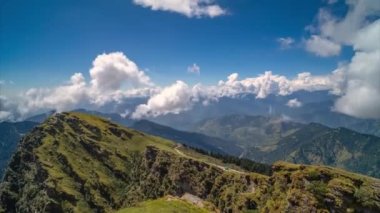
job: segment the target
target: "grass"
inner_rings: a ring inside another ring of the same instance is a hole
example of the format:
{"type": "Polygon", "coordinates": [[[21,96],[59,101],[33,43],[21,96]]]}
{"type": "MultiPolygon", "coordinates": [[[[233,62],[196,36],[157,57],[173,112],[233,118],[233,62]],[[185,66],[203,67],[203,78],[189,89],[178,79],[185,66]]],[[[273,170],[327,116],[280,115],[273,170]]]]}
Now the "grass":
{"type": "Polygon", "coordinates": [[[156,212],[163,213],[205,213],[210,212],[207,210],[196,206],[180,199],[169,197],[159,199],[155,200],[151,200],[140,203],[137,206],[120,210],[116,213],[140,213],[142,212],[147,213],[158,213],[156,212]]]}

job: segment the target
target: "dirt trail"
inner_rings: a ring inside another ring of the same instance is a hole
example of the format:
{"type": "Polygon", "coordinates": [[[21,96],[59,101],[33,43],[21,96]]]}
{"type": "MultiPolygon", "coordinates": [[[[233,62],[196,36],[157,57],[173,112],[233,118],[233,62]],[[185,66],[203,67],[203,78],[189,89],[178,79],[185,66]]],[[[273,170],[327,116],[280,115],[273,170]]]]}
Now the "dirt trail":
{"type": "MultiPolygon", "coordinates": [[[[226,168],[228,167],[223,166],[208,162],[205,162],[208,164],[219,168],[223,170],[224,171],[228,171],[235,172],[241,174],[246,174],[246,172],[239,171],[231,168],[226,168]]],[[[188,156],[181,151],[177,149],[183,146],[179,144],[174,148],[176,152],[182,156],[189,158],[193,158],[189,156],[188,156]]]]}

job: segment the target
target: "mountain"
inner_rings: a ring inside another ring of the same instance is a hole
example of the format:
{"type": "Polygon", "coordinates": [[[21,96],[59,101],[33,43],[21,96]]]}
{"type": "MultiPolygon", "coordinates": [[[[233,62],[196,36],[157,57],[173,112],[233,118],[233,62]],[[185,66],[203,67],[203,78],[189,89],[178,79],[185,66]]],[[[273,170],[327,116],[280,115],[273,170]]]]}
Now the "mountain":
{"type": "MultiPolygon", "coordinates": [[[[126,126],[130,126],[131,125],[134,123],[134,120],[123,117],[120,114],[116,113],[107,113],[93,110],[89,110],[81,108],[77,109],[72,110],[72,112],[76,112],[85,113],[87,114],[99,116],[109,120],[111,120],[116,123],[126,126]]],[[[26,118],[25,121],[30,121],[40,123],[44,122],[45,120],[55,113],[57,112],[55,111],[50,111],[48,112],[39,114],[26,118]]]]}
{"type": "Polygon", "coordinates": [[[187,194],[197,200],[210,203],[220,212],[240,212],[258,210],[264,212],[282,211],[287,212],[302,212],[331,211],[340,212],[351,211],[378,212],[380,208],[380,180],[324,166],[306,166],[280,162],[274,163],[272,172],[259,174],[254,171],[247,171],[239,167],[179,145],[173,142],[120,126],[105,119],[81,113],[72,112],[70,113],[58,113],[50,117],[23,138],[5,173],[4,179],[0,186],[0,212],[112,212],[117,210],[128,211],[128,207],[138,207],[144,205],[150,205],[148,200],[156,200],[155,205],[168,205],[161,200],[170,195],[178,199],[182,198],[187,194]]]}
{"type": "MultiPolygon", "coordinates": [[[[318,124],[313,123],[305,126],[296,132],[280,140],[275,150],[263,154],[260,162],[273,162],[279,160],[286,160],[290,162],[308,164],[320,164],[333,166],[368,175],[375,177],[380,177],[380,138],[374,136],[363,134],[344,128],[331,128],[318,124]]],[[[259,160],[258,158],[252,156],[252,159],[259,160]]],[[[257,152],[252,155],[257,156],[257,152]]]]}
{"type": "Polygon", "coordinates": [[[37,123],[41,123],[43,122],[49,117],[55,113],[57,112],[54,110],[52,110],[44,113],[34,115],[25,119],[24,121],[29,121],[37,123]]]}
{"type": "MultiPolygon", "coordinates": [[[[316,91],[312,92],[306,91],[298,91],[285,96],[272,94],[262,99],[253,94],[243,94],[232,97],[222,97],[215,101],[211,101],[206,105],[202,103],[194,103],[194,106],[190,109],[177,114],[168,114],[150,118],[146,118],[150,121],[184,131],[192,131],[201,121],[223,116],[236,115],[264,116],[265,117],[282,117],[300,123],[319,123],[332,128],[344,127],[361,133],[370,134],[380,137],[380,119],[363,119],[357,118],[336,112],[331,110],[334,106],[334,104],[338,97],[326,91],[316,91]],[[289,107],[287,104],[290,99],[296,99],[303,104],[299,107],[289,107]]],[[[90,110],[86,109],[76,109],[76,111],[97,115],[108,118],[122,125],[128,126],[132,125],[133,121],[130,117],[131,113],[125,112],[134,112],[138,105],[146,103],[146,98],[137,98],[129,100],[121,106],[117,107],[113,104],[90,110]],[[120,116],[124,114],[127,116],[120,116]]],[[[26,119],[30,121],[41,122],[55,111],[53,111],[42,114],[26,119]]]]}
{"type": "Polygon", "coordinates": [[[223,140],[215,137],[211,137],[203,134],[183,131],[178,130],[162,125],[157,124],[147,120],[141,120],[135,122],[131,127],[131,128],[164,138],[193,147],[212,152],[217,153],[222,153],[231,155],[238,156],[244,151],[235,144],[229,141],[223,140]]]}
{"type": "Polygon", "coordinates": [[[197,126],[196,131],[210,136],[224,138],[227,140],[235,142],[246,151],[243,156],[252,160],[264,163],[272,163],[279,160],[283,160],[295,163],[312,164],[322,164],[341,168],[375,177],[380,177],[380,138],[378,137],[360,133],[344,128],[331,128],[317,123],[303,124],[272,117],[232,115],[210,119],[200,122],[197,126]]]}
{"type": "Polygon", "coordinates": [[[7,165],[12,155],[16,150],[17,145],[22,136],[28,132],[35,126],[37,125],[37,123],[28,121],[25,121],[21,122],[1,122],[0,125],[0,179],[2,178],[4,169],[7,165]]]}
{"type": "Polygon", "coordinates": [[[331,110],[334,106],[334,104],[338,97],[326,91],[317,91],[313,92],[305,91],[298,91],[286,96],[272,94],[262,99],[258,98],[253,94],[244,94],[234,97],[223,97],[214,102],[212,101],[206,105],[197,102],[190,110],[176,114],[168,114],[148,119],[154,122],[174,128],[187,131],[191,131],[196,127],[199,122],[217,117],[233,115],[243,115],[272,117],[285,117],[300,123],[320,123],[332,128],[343,127],[351,129],[362,133],[375,135],[380,137],[380,119],[363,119],[357,118],[336,112],[331,110]],[[292,99],[297,99],[302,105],[296,108],[287,106],[288,101],[292,99]]]}
{"type": "Polygon", "coordinates": [[[132,125],[135,121],[131,119],[127,118],[124,117],[117,113],[106,113],[97,111],[82,109],[77,109],[72,111],[73,112],[78,112],[93,115],[99,116],[109,120],[113,122],[127,127],[132,125]]]}
{"type": "Polygon", "coordinates": [[[280,117],[270,117],[258,116],[240,115],[237,114],[208,119],[198,123],[194,129],[194,131],[208,135],[221,138],[225,138],[226,140],[233,141],[238,145],[244,149],[252,147],[269,147],[272,145],[276,145],[280,139],[295,132],[303,126],[303,124],[298,123],[285,120],[280,117]]]}

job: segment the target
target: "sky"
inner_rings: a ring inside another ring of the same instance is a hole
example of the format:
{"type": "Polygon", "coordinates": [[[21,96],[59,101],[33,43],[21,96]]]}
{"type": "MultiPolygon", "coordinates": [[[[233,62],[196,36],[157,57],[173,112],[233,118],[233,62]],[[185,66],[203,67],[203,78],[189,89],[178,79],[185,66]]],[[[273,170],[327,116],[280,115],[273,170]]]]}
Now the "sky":
{"type": "Polygon", "coordinates": [[[379,26],[380,2],[375,0],[276,0],[106,0],[68,0],[64,1],[48,0],[0,0],[0,73],[1,99],[0,119],[30,114],[33,108],[42,109],[46,107],[65,110],[83,105],[100,105],[110,102],[122,102],[127,98],[141,95],[150,98],[146,104],[141,106],[137,117],[146,115],[153,116],[168,113],[178,113],[189,108],[194,100],[203,101],[242,92],[251,92],[264,99],[268,93],[288,94],[298,89],[311,90],[329,90],[341,96],[336,105],[338,111],[354,116],[369,118],[380,118],[380,99],[363,100],[365,107],[353,103],[354,98],[362,93],[366,97],[379,95],[380,86],[377,82],[380,71],[376,64],[379,59],[379,49],[380,30],[379,26]],[[78,91],[78,87],[86,91],[71,96],[70,89],[78,91]],[[209,86],[203,89],[208,94],[200,94],[200,84],[209,86]],[[360,66],[363,62],[369,63],[368,67],[360,66]],[[236,81],[243,88],[237,90],[236,81]],[[223,87],[226,92],[215,92],[223,87]],[[165,99],[172,94],[177,97],[165,99]],[[87,99],[83,104],[79,99],[87,99]],[[263,79],[271,85],[262,83],[263,79]],[[177,90],[186,91],[185,95],[177,90]],[[174,103],[174,107],[165,105],[174,103]],[[17,112],[11,111],[16,106],[17,112]]]}
{"type": "Polygon", "coordinates": [[[164,85],[179,79],[188,80],[192,82],[214,83],[233,72],[239,72],[241,76],[253,76],[268,70],[288,76],[293,76],[302,71],[309,71],[313,73],[327,73],[334,69],[339,61],[350,59],[345,54],[327,59],[308,54],[301,48],[295,48],[284,51],[276,40],[282,37],[289,37],[299,40],[308,35],[304,27],[311,24],[319,8],[325,3],[318,0],[302,1],[295,0],[279,1],[257,0],[218,1],[217,3],[229,13],[218,17],[189,18],[185,15],[167,11],[153,11],[135,4],[131,0],[51,1],[17,1],[4,0],[1,4],[1,35],[0,39],[1,61],[1,79],[14,81],[14,88],[41,87],[55,85],[70,77],[73,72],[86,71],[90,68],[92,61],[98,54],[117,51],[123,52],[138,64],[141,69],[149,70],[151,77],[164,85]],[[187,67],[195,63],[202,68],[202,76],[195,76],[187,74],[187,67]]]}

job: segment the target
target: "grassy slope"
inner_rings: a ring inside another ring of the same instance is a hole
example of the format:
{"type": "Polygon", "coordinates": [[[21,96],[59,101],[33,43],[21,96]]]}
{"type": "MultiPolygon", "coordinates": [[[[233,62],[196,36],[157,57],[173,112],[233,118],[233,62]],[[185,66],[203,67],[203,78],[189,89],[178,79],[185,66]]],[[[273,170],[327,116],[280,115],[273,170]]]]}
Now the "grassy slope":
{"type": "Polygon", "coordinates": [[[196,206],[180,199],[172,198],[161,198],[161,199],[145,201],[141,203],[140,203],[134,207],[132,207],[120,210],[118,213],[142,213],[140,212],[149,213],[154,213],[158,212],[167,213],[205,213],[210,212],[207,210],[196,206]]]}
{"type": "Polygon", "coordinates": [[[146,120],[142,120],[134,123],[131,127],[132,128],[145,132],[149,134],[154,135],[172,140],[189,146],[205,150],[216,153],[227,153],[231,155],[239,156],[243,151],[242,149],[235,144],[231,142],[220,139],[215,137],[211,137],[203,134],[183,131],[178,130],[165,126],[158,124],[146,120]]]}
{"type": "Polygon", "coordinates": [[[322,125],[312,123],[307,125],[295,133],[280,140],[278,147],[274,151],[263,153],[252,152],[250,156],[256,160],[268,163],[274,162],[280,160],[284,160],[295,163],[326,165],[347,169],[354,172],[358,172],[375,177],[380,177],[380,160],[379,156],[380,144],[380,138],[373,136],[359,133],[343,128],[332,129],[322,125]]]}
{"type": "Polygon", "coordinates": [[[275,172],[271,177],[254,173],[249,173],[237,168],[225,170],[228,165],[224,165],[218,160],[183,147],[178,147],[175,143],[122,127],[97,117],[79,113],[64,113],[52,117],[24,138],[5,175],[5,182],[0,185],[0,212],[20,211],[25,212],[90,212],[96,209],[100,212],[108,212],[134,205],[144,200],[160,198],[166,195],[181,195],[186,192],[195,195],[212,203],[224,212],[238,212],[249,209],[257,209],[272,212],[280,209],[290,211],[312,211],[318,209],[334,209],[341,211],[351,209],[380,210],[380,180],[326,167],[310,166],[302,166],[285,163],[274,164],[275,172]],[[323,198],[329,198],[327,205],[323,198]]]}

